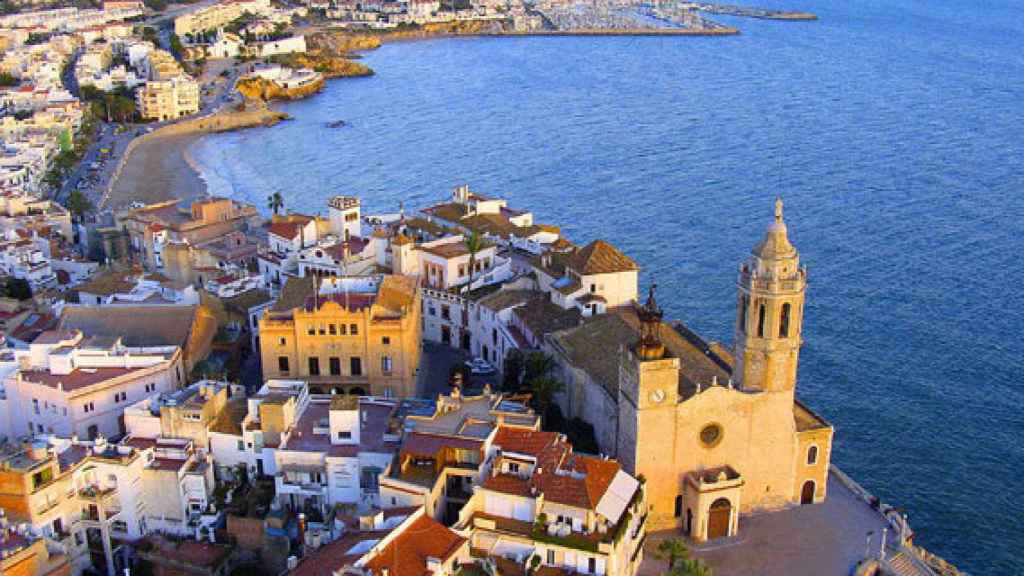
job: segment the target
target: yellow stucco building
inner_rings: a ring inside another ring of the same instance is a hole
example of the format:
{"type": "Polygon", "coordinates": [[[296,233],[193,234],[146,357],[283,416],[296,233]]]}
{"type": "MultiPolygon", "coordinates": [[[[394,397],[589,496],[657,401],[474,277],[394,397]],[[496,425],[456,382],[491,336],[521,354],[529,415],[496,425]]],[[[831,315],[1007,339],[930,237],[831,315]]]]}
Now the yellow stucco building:
{"type": "Polygon", "coordinates": [[[277,303],[259,320],[259,338],[264,379],[300,379],[309,382],[311,392],[365,394],[401,397],[415,395],[421,342],[420,298],[414,277],[385,275],[373,277],[324,278],[306,277],[289,279],[277,303]]]}
{"type": "Polygon", "coordinates": [[[592,422],[601,450],[615,456],[629,473],[646,478],[649,505],[649,530],[676,528],[696,542],[738,535],[741,514],[820,502],[825,500],[833,427],[797,400],[795,393],[807,273],[788,237],[779,200],[774,220],[739,272],[734,346],[731,351],[716,343],[707,343],[680,323],[664,324],[652,291],[645,305],[612,311],[576,328],[549,336],[548,344],[560,366],[567,393],[560,402],[566,414],[592,422]]]}
{"type": "Polygon", "coordinates": [[[740,513],[778,509],[795,504],[821,502],[825,498],[833,428],[796,400],[795,393],[806,284],[806,269],[800,265],[799,254],[788,239],[781,200],[776,203],[775,220],[739,271],[732,379],[685,391],[680,385],[680,361],[661,343],[661,314],[652,295],[637,312],[641,328],[639,341],[621,352],[619,458],[625,467],[647,478],[652,528],[678,527],[696,542],[737,534],[740,513]]]}

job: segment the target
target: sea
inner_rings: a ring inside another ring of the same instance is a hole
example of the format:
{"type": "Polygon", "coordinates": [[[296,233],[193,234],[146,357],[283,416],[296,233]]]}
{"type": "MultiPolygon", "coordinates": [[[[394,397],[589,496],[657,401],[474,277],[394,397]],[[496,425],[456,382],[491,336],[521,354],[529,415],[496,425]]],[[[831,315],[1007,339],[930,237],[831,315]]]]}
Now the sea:
{"type": "Polygon", "coordinates": [[[577,244],[603,237],[640,263],[642,291],[653,281],[668,317],[681,320],[708,339],[731,343],[738,269],[773,218],[773,199],[782,196],[791,237],[810,272],[798,395],[836,426],[833,461],[882,499],[905,510],[921,544],[976,576],[1024,574],[1024,12],[1018,0],[760,0],[759,6],[811,11],[821,18],[813,23],[712,17],[743,31],[734,37],[541,37],[440,39],[387,45],[364,56],[375,77],[333,81],[316,97],[279,106],[295,119],[270,128],[207,136],[191,150],[211,191],[266,207],[268,194],[280,190],[289,210],[326,213],[325,199],[339,194],[360,196],[365,213],[394,213],[442,201],[458,183],[533,211],[537,222],[557,224],[577,244]]]}

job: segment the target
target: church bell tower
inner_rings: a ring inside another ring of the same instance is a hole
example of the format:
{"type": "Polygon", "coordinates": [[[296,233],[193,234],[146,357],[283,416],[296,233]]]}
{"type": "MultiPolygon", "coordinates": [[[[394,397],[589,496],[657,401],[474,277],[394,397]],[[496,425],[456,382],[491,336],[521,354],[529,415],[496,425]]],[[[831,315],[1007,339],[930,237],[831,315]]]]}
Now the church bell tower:
{"type": "Polygon", "coordinates": [[[806,284],[806,269],[800,265],[798,252],[789,241],[783,215],[783,204],[780,198],[775,201],[774,220],[767,230],[764,240],[754,247],[748,260],[741,265],[738,281],[738,309],[735,331],[735,361],[733,377],[738,387],[750,391],[791,392],[795,389],[801,336],[806,284]]]}

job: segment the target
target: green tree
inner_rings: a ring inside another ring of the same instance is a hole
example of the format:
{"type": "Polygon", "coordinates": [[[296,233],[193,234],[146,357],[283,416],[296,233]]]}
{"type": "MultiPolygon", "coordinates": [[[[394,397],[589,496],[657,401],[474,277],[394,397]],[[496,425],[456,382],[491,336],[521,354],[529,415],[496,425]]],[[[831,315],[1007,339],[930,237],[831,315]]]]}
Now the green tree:
{"type": "Polygon", "coordinates": [[[17,78],[7,72],[0,72],[0,87],[8,87],[15,86],[18,82],[17,78]]]}
{"type": "Polygon", "coordinates": [[[665,573],[668,576],[713,576],[711,569],[701,561],[696,559],[685,559],[679,561],[677,565],[672,569],[665,573]]]}
{"type": "Polygon", "coordinates": [[[477,253],[484,248],[484,239],[477,231],[473,231],[463,240],[470,255],[469,264],[469,281],[464,289],[468,290],[472,285],[477,253]]]}
{"type": "Polygon", "coordinates": [[[94,207],[90,200],[79,190],[73,190],[68,197],[67,206],[68,209],[71,213],[79,222],[83,218],[85,214],[94,210],[94,207]]]}
{"type": "Polygon", "coordinates": [[[275,192],[268,196],[268,208],[273,211],[276,216],[279,212],[284,206],[284,201],[283,197],[280,192],[275,192]]]}
{"type": "Polygon", "coordinates": [[[523,381],[528,385],[532,380],[548,376],[555,366],[554,358],[550,355],[539,351],[534,351],[526,354],[524,362],[524,370],[523,381]]]}
{"type": "Polygon", "coordinates": [[[564,389],[564,384],[559,380],[550,376],[542,376],[533,379],[528,382],[528,386],[533,396],[533,400],[540,414],[545,414],[553,399],[556,394],[564,389]]]}
{"type": "Polygon", "coordinates": [[[175,34],[171,34],[169,43],[171,52],[176,56],[180,58],[184,53],[184,47],[179,37],[175,34]]]}
{"type": "Polygon", "coordinates": [[[669,538],[660,542],[655,552],[655,556],[660,559],[668,562],[669,566],[669,573],[673,572],[677,565],[686,560],[690,559],[690,551],[683,540],[676,538],[669,538]]]}
{"type": "Polygon", "coordinates": [[[32,298],[32,292],[30,284],[27,280],[13,277],[8,277],[4,287],[4,292],[6,296],[19,300],[26,300],[32,298]]]}
{"type": "Polygon", "coordinates": [[[63,130],[60,134],[58,139],[58,143],[60,152],[64,152],[73,151],[74,145],[72,135],[69,130],[63,130]]]}

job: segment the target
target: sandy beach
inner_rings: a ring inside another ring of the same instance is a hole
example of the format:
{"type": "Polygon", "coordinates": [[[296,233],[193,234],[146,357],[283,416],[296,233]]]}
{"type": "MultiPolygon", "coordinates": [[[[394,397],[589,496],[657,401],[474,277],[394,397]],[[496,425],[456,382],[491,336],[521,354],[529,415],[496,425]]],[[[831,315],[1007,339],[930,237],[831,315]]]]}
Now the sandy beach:
{"type": "Polygon", "coordinates": [[[106,205],[115,210],[125,208],[134,201],[148,204],[175,198],[190,199],[206,195],[206,186],[187,156],[187,148],[202,136],[202,134],[184,134],[154,138],[140,144],[134,149],[119,178],[113,187],[106,205]]]}
{"type": "Polygon", "coordinates": [[[202,136],[209,133],[259,126],[270,126],[289,117],[266,107],[245,111],[222,112],[209,116],[195,118],[163,127],[152,133],[137,139],[122,161],[124,166],[101,204],[102,208],[117,210],[125,208],[134,202],[149,204],[176,198],[189,200],[207,195],[206,184],[200,177],[194,161],[190,156],[189,147],[202,136]]]}

